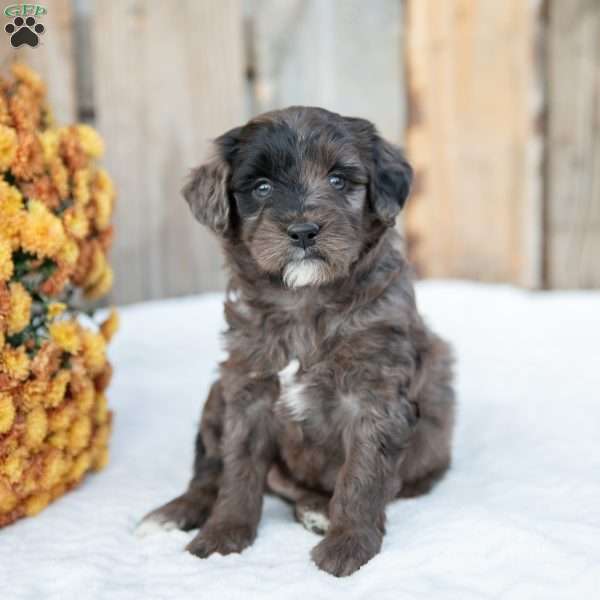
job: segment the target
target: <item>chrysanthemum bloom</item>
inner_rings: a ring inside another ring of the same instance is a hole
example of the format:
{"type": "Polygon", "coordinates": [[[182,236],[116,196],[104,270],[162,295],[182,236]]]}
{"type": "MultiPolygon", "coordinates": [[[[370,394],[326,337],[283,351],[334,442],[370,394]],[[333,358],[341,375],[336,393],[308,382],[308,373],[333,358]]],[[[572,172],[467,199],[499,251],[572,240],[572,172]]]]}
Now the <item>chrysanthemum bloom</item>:
{"type": "Polygon", "coordinates": [[[31,199],[28,204],[28,208],[21,232],[21,243],[24,249],[41,257],[53,257],[59,252],[65,242],[65,235],[62,223],[59,218],[54,215],[41,203],[31,199]]]}
{"type": "Polygon", "coordinates": [[[74,320],[65,320],[52,323],[48,327],[50,335],[55,343],[66,352],[72,354],[76,354],[81,348],[80,327],[74,320]]]}
{"type": "Polygon", "coordinates": [[[100,330],[103,336],[107,343],[111,341],[119,327],[119,317],[117,312],[113,309],[110,313],[108,317],[100,326],[100,330]]]}
{"type": "Polygon", "coordinates": [[[18,247],[20,239],[20,230],[22,226],[24,215],[22,195],[19,190],[4,181],[0,179],[0,236],[10,241],[13,249],[18,247]]]}
{"type": "Polygon", "coordinates": [[[49,162],[50,177],[55,188],[60,198],[66,198],[69,192],[69,174],[61,159],[57,157],[53,157],[49,162]]]}
{"type": "Polygon", "coordinates": [[[9,377],[17,382],[25,380],[29,375],[30,360],[24,346],[21,346],[14,348],[5,345],[4,349],[0,352],[0,372],[4,372],[9,377]]]}
{"type": "Polygon", "coordinates": [[[102,336],[102,335],[88,330],[84,330],[81,336],[83,347],[83,358],[87,369],[92,376],[99,374],[102,370],[106,362],[106,342],[102,336]]]}
{"type": "Polygon", "coordinates": [[[48,319],[53,320],[59,316],[64,313],[67,308],[66,304],[62,302],[51,302],[47,308],[47,313],[48,319]]]}
{"type": "Polygon", "coordinates": [[[67,209],[63,217],[64,225],[68,233],[75,238],[81,240],[88,236],[90,229],[90,225],[89,220],[84,209],[80,204],[67,209]]]}
{"type": "Polygon", "coordinates": [[[38,136],[41,144],[44,160],[47,165],[51,165],[58,155],[60,139],[59,130],[54,129],[43,132],[38,136]]]}
{"type": "Polygon", "coordinates": [[[76,205],[84,209],[90,199],[90,173],[88,169],[80,169],[75,172],[73,176],[73,195],[76,205]]]}
{"type": "Polygon", "coordinates": [[[12,259],[12,250],[10,242],[6,239],[0,237],[0,282],[7,281],[12,277],[14,270],[14,265],[12,259]]]}
{"type": "Polygon", "coordinates": [[[113,285],[114,273],[111,267],[107,263],[99,279],[90,287],[86,288],[85,293],[86,298],[91,299],[97,299],[103,297],[109,292],[113,285]]]}
{"type": "Polygon", "coordinates": [[[15,156],[11,165],[11,172],[17,177],[25,181],[29,181],[35,177],[43,174],[44,170],[43,152],[41,144],[38,138],[34,133],[27,131],[23,131],[18,134],[18,142],[15,156]]]}
{"type": "Polygon", "coordinates": [[[11,165],[15,157],[17,149],[17,135],[14,129],[5,125],[0,124],[0,171],[6,171],[11,165]]]}
{"type": "Polygon", "coordinates": [[[12,427],[15,418],[16,412],[13,400],[11,394],[7,392],[0,392],[0,434],[3,434],[9,431],[12,427]]]}
{"type": "Polygon", "coordinates": [[[71,373],[65,369],[61,369],[55,376],[50,383],[44,400],[44,403],[46,407],[54,408],[60,405],[65,397],[66,390],[71,378],[71,373]]]}
{"type": "Polygon", "coordinates": [[[34,407],[42,405],[49,385],[47,380],[34,379],[27,381],[20,386],[18,394],[18,401],[19,407],[26,412],[30,412],[34,407]]]}
{"type": "Polygon", "coordinates": [[[40,100],[46,94],[46,86],[41,77],[34,71],[22,63],[16,63],[12,65],[12,72],[14,76],[18,81],[24,83],[40,100]]]}
{"type": "Polygon", "coordinates": [[[104,143],[102,139],[94,129],[88,125],[84,124],[76,125],[76,129],[82,149],[87,154],[92,158],[100,158],[104,152],[104,143]]]}
{"type": "Polygon", "coordinates": [[[32,299],[30,295],[22,284],[17,282],[12,282],[9,287],[10,289],[10,311],[8,317],[8,326],[7,328],[9,335],[15,334],[23,330],[29,323],[31,316],[31,311],[32,299]]]}

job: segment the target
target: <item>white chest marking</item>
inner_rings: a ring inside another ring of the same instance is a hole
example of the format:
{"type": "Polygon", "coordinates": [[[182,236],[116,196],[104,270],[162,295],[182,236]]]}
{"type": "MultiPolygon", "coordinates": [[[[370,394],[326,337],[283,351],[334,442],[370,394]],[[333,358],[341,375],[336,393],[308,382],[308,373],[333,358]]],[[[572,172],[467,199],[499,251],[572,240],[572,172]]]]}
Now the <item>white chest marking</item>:
{"type": "Polygon", "coordinates": [[[345,414],[351,418],[355,417],[358,413],[360,409],[360,404],[357,396],[351,394],[344,394],[340,396],[340,403],[343,410],[345,414]]]}
{"type": "Polygon", "coordinates": [[[305,387],[303,384],[297,381],[297,375],[300,365],[298,359],[293,359],[287,366],[278,373],[281,390],[279,402],[283,405],[294,421],[302,421],[306,417],[307,403],[303,392],[305,387]]]}

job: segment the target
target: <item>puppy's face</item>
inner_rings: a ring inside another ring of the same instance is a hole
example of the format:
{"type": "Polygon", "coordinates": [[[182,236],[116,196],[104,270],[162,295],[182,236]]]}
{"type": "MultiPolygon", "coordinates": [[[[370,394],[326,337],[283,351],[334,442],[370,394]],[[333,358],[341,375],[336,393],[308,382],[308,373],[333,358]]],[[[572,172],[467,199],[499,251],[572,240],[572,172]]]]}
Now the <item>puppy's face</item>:
{"type": "Polygon", "coordinates": [[[218,157],[194,171],[183,193],[196,217],[219,235],[243,242],[259,268],[291,287],[323,284],[347,276],[364,248],[373,241],[375,234],[392,225],[408,194],[411,171],[398,149],[380,138],[371,123],[360,119],[345,118],[322,109],[298,107],[261,115],[243,127],[228,132],[216,141],[218,157]]]}

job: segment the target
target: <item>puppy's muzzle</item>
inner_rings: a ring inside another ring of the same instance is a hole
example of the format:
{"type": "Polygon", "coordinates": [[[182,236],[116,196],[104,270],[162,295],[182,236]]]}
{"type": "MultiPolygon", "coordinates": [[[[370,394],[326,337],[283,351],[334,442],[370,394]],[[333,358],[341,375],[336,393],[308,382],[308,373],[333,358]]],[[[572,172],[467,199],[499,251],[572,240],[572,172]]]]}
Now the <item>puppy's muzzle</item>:
{"type": "Polygon", "coordinates": [[[315,223],[297,223],[289,226],[287,232],[293,246],[305,249],[315,244],[315,240],[318,234],[320,227],[315,223]]]}

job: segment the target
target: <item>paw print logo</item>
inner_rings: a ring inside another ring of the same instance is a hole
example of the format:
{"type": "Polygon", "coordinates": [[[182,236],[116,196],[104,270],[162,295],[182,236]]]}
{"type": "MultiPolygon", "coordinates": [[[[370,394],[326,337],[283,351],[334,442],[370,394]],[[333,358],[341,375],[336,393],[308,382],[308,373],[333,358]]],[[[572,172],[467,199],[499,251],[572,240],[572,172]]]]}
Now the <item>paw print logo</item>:
{"type": "Polygon", "coordinates": [[[41,23],[36,23],[36,19],[31,16],[24,19],[20,16],[14,18],[12,23],[8,23],[5,27],[6,33],[10,35],[10,42],[12,46],[16,48],[25,44],[35,48],[39,42],[39,35],[44,34],[45,28],[41,23]]]}

